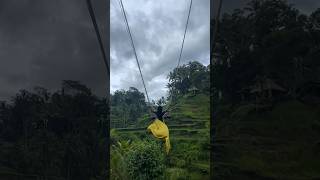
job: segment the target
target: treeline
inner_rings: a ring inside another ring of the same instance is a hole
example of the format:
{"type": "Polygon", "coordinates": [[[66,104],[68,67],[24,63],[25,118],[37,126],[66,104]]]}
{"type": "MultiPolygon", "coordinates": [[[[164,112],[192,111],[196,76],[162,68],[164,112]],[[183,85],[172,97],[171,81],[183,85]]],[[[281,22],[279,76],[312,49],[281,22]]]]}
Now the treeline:
{"type": "Polygon", "coordinates": [[[137,121],[142,115],[147,113],[147,106],[144,94],[137,89],[138,88],[130,87],[129,90],[117,90],[112,94],[110,95],[111,99],[111,128],[124,127],[126,127],[131,124],[135,124],[137,121]]]}
{"type": "MultiPolygon", "coordinates": [[[[168,74],[167,78],[169,82],[168,82],[167,86],[169,90],[169,96],[166,98],[162,97],[157,100],[151,100],[151,106],[161,105],[165,105],[169,102],[176,100],[178,96],[185,95],[192,92],[196,92],[209,93],[210,89],[210,75],[209,66],[205,66],[199,62],[193,61],[176,68],[168,74]]],[[[111,128],[127,127],[131,125],[137,125],[140,119],[148,115],[149,108],[146,102],[145,95],[136,88],[134,87],[130,87],[129,90],[117,90],[111,95],[111,128]]]]}
{"type": "Polygon", "coordinates": [[[264,91],[278,91],[291,98],[298,98],[303,92],[308,93],[316,93],[315,89],[319,89],[320,75],[320,8],[308,15],[304,14],[283,0],[251,0],[244,8],[235,10],[231,13],[225,13],[221,18],[219,24],[219,31],[213,51],[213,77],[216,98],[228,102],[237,103],[241,101],[241,96],[245,98],[253,94],[257,94],[263,96],[264,91]]]}
{"type": "MultiPolygon", "coordinates": [[[[79,82],[73,81],[64,81],[61,90],[51,93],[46,89],[39,87],[35,88],[33,92],[22,90],[13,97],[11,103],[2,103],[0,109],[0,166],[9,169],[15,173],[28,175],[32,174],[39,177],[47,178],[57,177],[67,179],[105,179],[107,171],[107,144],[106,140],[108,124],[108,105],[105,99],[101,99],[92,94],[89,88],[79,82]]],[[[9,172],[4,172],[0,169],[0,177],[4,176],[9,172]]]]}
{"type": "Polygon", "coordinates": [[[193,61],[178,67],[168,74],[167,78],[168,78],[169,82],[167,86],[169,90],[169,100],[171,97],[175,97],[179,95],[184,95],[190,92],[191,91],[199,91],[205,93],[209,93],[210,91],[210,65],[206,66],[197,61],[193,61]]]}

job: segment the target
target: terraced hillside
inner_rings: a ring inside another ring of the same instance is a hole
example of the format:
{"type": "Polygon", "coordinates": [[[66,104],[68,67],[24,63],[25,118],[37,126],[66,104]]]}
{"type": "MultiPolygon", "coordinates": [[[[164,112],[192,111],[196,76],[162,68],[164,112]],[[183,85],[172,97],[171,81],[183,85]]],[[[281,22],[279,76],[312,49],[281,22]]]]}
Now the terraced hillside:
{"type": "MultiPolygon", "coordinates": [[[[209,142],[210,132],[209,128],[210,118],[210,104],[208,95],[198,94],[193,96],[189,95],[179,98],[178,102],[175,107],[170,113],[172,118],[165,121],[169,128],[170,134],[170,139],[172,148],[167,160],[167,169],[168,173],[175,172],[180,172],[177,178],[186,179],[186,178],[197,179],[209,179],[209,167],[210,163],[209,158],[209,142]]],[[[130,128],[122,128],[116,129],[118,134],[129,135],[136,135],[136,137],[143,137],[147,135],[146,126],[151,123],[149,120],[142,123],[140,123],[140,127],[130,128]]]]}
{"type": "Polygon", "coordinates": [[[313,180],[320,179],[320,112],[319,107],[309,105],[293,100],[276,103],[273,107],[259,111],[254,109],[254,106],[248,105],[244,105],[233,108],[229,106],[222,107],[218,110],[216,144],[216,156],[214,166],[216,179],[243,179],[258,180],[262,179],[279,180],[313,180]]]}

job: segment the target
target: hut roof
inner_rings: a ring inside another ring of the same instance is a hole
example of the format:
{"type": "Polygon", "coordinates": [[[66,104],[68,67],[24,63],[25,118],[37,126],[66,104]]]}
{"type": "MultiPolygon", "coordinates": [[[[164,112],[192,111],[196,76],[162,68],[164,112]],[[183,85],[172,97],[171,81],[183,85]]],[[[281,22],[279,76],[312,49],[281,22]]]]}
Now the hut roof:
{"type": "Polygon", "coordinates": [[[253,85],[250,91],[250,93],[255,93],[268,90],[272,90],[285,92],[287,90],[276,83],[272,80],[267,78],[267,79],[261,81],[256,83],[257,84],[253,85]]]}
{"type": "Polygon", "coordinates": [[[198,90],[198,88],[197,88],[193,86],[193,87],[188,90],[191,91],[198,90]]]}

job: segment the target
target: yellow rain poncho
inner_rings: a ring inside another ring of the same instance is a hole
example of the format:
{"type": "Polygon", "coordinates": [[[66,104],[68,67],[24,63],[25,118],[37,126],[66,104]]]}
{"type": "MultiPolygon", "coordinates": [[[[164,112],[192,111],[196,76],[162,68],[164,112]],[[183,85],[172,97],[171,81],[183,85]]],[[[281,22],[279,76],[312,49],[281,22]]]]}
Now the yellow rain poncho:
{"type": "Polygon", "coordinates": [[[153,123],[149,125],[147,129],[152,132],[153,135],[157,138],[161,139],[165,141],[165,145],[166,153],[168,154],[171,147],[169,137],[169,130],[166,124],[163,122],[157,119],[153,122],[153,123]]]}

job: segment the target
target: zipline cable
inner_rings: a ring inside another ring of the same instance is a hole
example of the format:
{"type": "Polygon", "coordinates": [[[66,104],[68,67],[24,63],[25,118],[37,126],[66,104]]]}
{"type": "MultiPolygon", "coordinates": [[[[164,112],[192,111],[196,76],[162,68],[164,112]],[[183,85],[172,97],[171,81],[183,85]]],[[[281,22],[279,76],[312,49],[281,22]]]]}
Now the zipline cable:
{"type": "MultiPolygon", "coordinates": [[[[135,57],[139,70],[140,74],[143,84],[145,91],[145,93],[147,97],[148,102],[150,105],[150,102],[147,90],[145,83],[140,66],[136,51],[132,36],[128,22],[127,17],[124,6],[122,0],[118,0],[119,3],[124,17],[124,19],[126,26],[127,31],[130,37],[131,43],[134,53],[135,57]]],[[[187,19],[184,32],[183,38],[180,51],[179,56],[177,67],[178,68],[180,64],[181,59],[184,46],[184,45],[186,34],[188,27],[191,11],[192,4],[192,0],[190,0],[190,2],[187,19]]]]}
{"type": "Polygon", "coordinates": [[[87,4],[87,7],[93,24],[97,38],[99,43],[100,49],[102,53],[103,58],[106,68],[108,72],[109,75],[110,71],[109,65],[107,61],[107,57],[103,45],[99,30],[96,20],[94,12],[92,7],[91,0],[86,0],[87,4]]]}
{"type": "Polygon", "coordinates": [[[144,79],[142,73],[139,62],[135,47],[132,36],[128,22],[125,10],[123,5],[122,0],[119,0],[120,6],[123,13],[124,18],[127,29],[127,31],[130,37],[131,43],[134,53],[135,57],[139,70],[142,81],[144,88],[147,99],[147,100],[150,106],[150,102],[147,90],[144,79]]]}
{"type": "MultiPolygon", "coordinates": [[[[192,0],[190,0],[190,3],[188,13],[187,19],[184,32],[183,38],[180,51],[178,62],[176,69],[180,66],[180,63],[181,59],[184,46],[185,39],[188,26],[189,22],[190,14],[191,14],[192,4],[192,0]]],[[[169,106],[167,110],[167,111],[172,110],[172,108],[173,108],[178,104],[176,103],[172,105],[171,106],[171,107],[169,106]]],[[[172,103],[173,99],[171,95],[171,100],[170,100],[172,103]]]]}
{"type": "Polygon", "coordinates": [[[178,61],[177,68],[179,67],[180,63],[183,50],[185,38],[188,26],[189,19],[192,5],[192,0],[190,0],[190,2],[188,14],[185,28],[183,39],[181,47],[178,61]]]}

